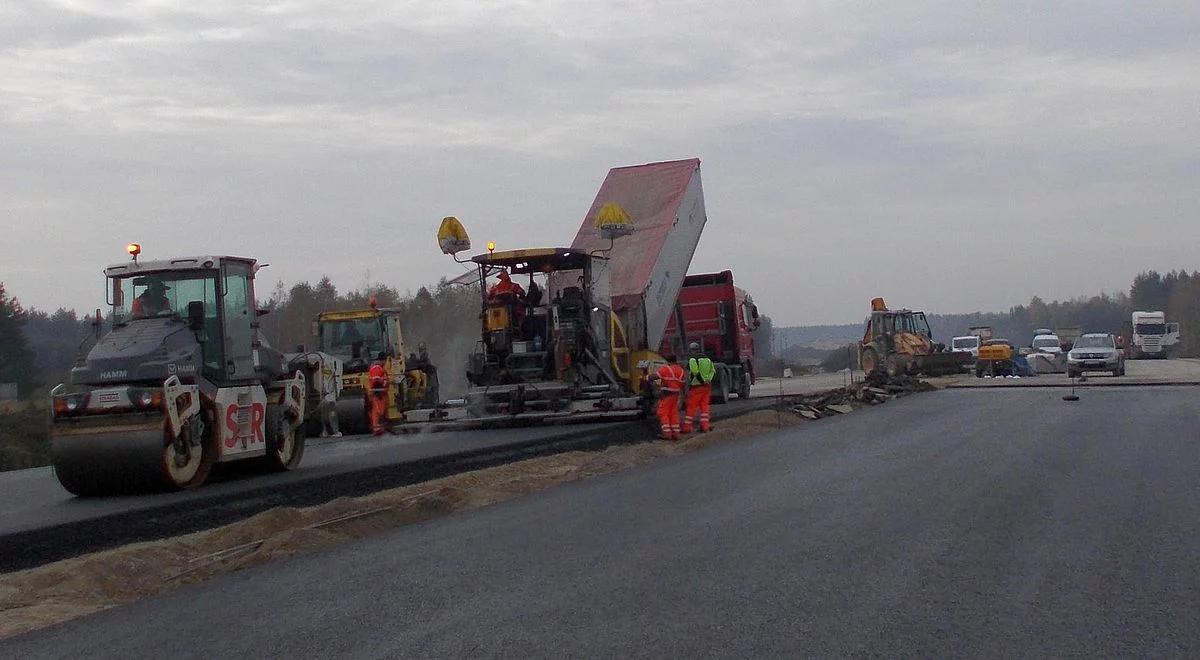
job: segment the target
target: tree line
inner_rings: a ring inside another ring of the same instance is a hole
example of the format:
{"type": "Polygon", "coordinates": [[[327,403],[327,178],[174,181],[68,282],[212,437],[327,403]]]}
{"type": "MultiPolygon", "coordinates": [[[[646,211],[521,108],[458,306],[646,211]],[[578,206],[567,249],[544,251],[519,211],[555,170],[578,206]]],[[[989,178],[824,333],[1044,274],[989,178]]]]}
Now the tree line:
{"type": "MultiPolygon", "coordinates": [[[[271,311],[260,319],[262,331],[271,344],[284,351],[316,347],[311,325],[320,311],[364,308],[373,295],[379,307],[399,307],[410,352],[423,342],[438,368],[445,395],[465,388],[464,361],[478,339],[478,291],[472,286],[453,285],[444,280],[432,287],[421,287],[415,294],[403,295],[384,283],[341,293],[327,276],[316,283],[277,284],[260,307],[271,311]]],[[[93,330],[91,317],[61,308],[53,312],[23,307],[0,283],[0,383],[16,383],[27,403],[0,408],[0,470],[43,465],[48,461],[44,405],[37,394],[65,379],[83,340],[93,330]]],[[[1080,325],[1086,331],[1123,332],[1133,310],[1164,311],[1169,321],[1181,323],[1181,340],[1176,355],[1200,358],[1200,271],[1144,272],[1136,277],[1128,291],[1047,303],[1038,296],[1003,313],[946,314],[929,316],[935,338],[944,342],[975,325],[991,325],[996,334],[1024,344],[1036,328],[1080,325]]],[[[798,329],[776,327],[766,315],[754,338],[761,373],[775,373],[793,362],[798,355],[776,355],[774,338],[798,329]]],[[[821,337],[840,336],[845,342],[860,337],[863,325],[823,326],[821,337]]],[[[832,350],[824,367],[833,371],[853,363],[854,350],[832,350]]]]}
{"type": "MultiPolygon", "coordinates": [[[[1132,311],[1164,311],[1168,322],[1180,322],[1180,343],[1175,347],[1173,355],[1180,357],[1200,357],[1200,271],[1189,272],[1181,270],[1162,273],[1152,270],[1136,275],[1128,292],[1081,297],[1063,301],[1047,302],[1035,295],[1028,304],[1014,306],[1005,313],[933,314],[928,316],[933,336],[939,342],[948,343],[952,337],[965,334],[971,326],[991,326],[995,337],[1006,338],[1018,345],[1029,345],[1036,329],[1080,326],[1083,332],[1106,332],[1129,336],[1132,311]]],[[[820,326],[819,338],[859,339],[865,325],[820,326]]],[[[843,349],[834,350],[821,365],[826,370],[835,370],[856,365],[856,351],[843,349]]],[[[776,332],[791,330],[779,328],[776,332]]]]}
{"type": "MultiPolygon", "coordinates": [[[[327,276],[315,283],[301,282],[289,285],[279,282],[258,306],[271,311],[260,319],[265,338],[281,351],[293,351],[299,346],[315,348],[312,325],[320,311],[364,308],[373,295],[380,306],[399,308],[410,352],[424,342],[441,375],[447,391],[453,391],[467,355],[478,338],[478,291],[474,287],[451,284],[444,280],[406,295],[383,283],[341,293],[327,276]]],[[[1181,323],[1181,339],[1176,355],[1200,358],[1200,271],[1149,271],[1136,275],[1128,291],[1049,302],[1037,296],[1002,313],[933,314],[928,317],[935,337],[942,343],[976,325],[993,326],[995,335],[1026,344],[1036,329],[1079,325],[1086,331],[1122,333],[1127,328],[1132,310],[1163,310],[1169,320],[1181,323]]],[[[77,357],[79,345],[92,330],[90,316],[61,308],[53,312],[24,307],[0,285],[0,383],[15,383],[24,396],[62,381],[77,357]]],[[[786,350],[775,356],[776,336],[786,345],[812,329],[776,327],[766,315],[754,336],[756,353],[762,362],[790,360],[786,350]]],[[[863,325],[821,326],[821,336],[848,341],[860,337],[863,325]]]]}
{"type": "Polygon", "coordinates": [[[422,343],[439,372],[441,390],[444,395],[456,395],[466,388],[465,367],[467,356],[479,339],[479,289],[474,286],[451,284],[444,278],[431,288],[422,286],[414,295],[400,295],[394,287],[378,284],[340,294],[328,276],[316,283],[300,282],[289,287],[280,282],[260,307],[271,311],[260,320],[262,330],[268,341],[278,349],[287,352],[299,349],[313,350],[317,348],[312,326],[320,312],[365,309],[373,297],[378,308],[398,308],[407,352],[414,353],[422,343]]]}

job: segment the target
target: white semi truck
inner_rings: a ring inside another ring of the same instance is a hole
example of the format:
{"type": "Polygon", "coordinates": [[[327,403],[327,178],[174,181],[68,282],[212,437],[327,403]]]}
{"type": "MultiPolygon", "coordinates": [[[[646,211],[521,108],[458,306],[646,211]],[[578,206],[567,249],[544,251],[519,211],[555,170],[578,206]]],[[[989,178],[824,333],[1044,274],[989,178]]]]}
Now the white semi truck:
{"type": "Polygon", "coordinates": [[[1132,330],[1130,336],[1129,357],[1133,359],[1158,358],[1165,358],[1170,347],[1179,342],[1179,324],[1166,322],[1164,311],[1133,311],[1131,321],[1132,330]]]}

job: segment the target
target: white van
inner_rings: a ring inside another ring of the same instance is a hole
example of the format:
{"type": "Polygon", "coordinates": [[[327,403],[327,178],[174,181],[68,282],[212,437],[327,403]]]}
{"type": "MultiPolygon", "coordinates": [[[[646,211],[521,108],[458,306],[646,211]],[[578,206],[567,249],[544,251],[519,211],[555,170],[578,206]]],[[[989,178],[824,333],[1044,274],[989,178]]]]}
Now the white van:
{"type": "Polygon", "coordinates": [[[957,352],[970,352],[974,358],[978,357],[979,348],[981,344],[981,339],[979,336],[972,335],[968,336],[961,336],[953,337],[951,343],[951,350],[957,352]]]}

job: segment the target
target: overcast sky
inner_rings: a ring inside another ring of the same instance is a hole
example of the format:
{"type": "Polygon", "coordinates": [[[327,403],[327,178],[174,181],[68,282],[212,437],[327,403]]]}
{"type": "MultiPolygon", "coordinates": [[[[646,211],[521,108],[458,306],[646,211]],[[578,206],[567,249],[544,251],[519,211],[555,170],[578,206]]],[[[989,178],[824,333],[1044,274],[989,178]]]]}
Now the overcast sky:
{"type": "Polygon", "coordinates": [[[1200,3],[1183,2],[975,3],[715,2],[456,2],[71,1],[4,0],[0,12],[0,279],[28,306],[91,309],[103,302],[102,266],[123,259],[125,242],[140,241],[148,258],[197,253],[235,253],[269,262],[258,286],[263,297],[276,282],[332,277],[342,290],[381,280],[404,291],[462,271],[436,248],[435,229],[443,215],[459,215],[478,245],[491,238],[502,248],[569,242],[611,166],[700,156],[709,220],[692,271],[729,269],[779,324],[858,322],[875,294],[901,305],[943,312],[1002,310],[1037,295],[1050,299],[1124,289],[1139,270],[1200,267],[1200,3]]]}

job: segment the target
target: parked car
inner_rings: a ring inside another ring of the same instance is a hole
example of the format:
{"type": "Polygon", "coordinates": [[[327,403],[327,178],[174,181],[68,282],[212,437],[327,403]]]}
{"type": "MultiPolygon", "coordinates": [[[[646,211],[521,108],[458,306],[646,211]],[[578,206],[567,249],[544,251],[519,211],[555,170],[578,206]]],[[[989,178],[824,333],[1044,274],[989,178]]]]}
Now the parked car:
{"type": "Polygon", "coordinates": [[[1086,372],[1109,372],[1114,376],[1121,376],[1125,374],[1125,359],[1118,349],[1115,337],[1108,333],[1088,333],[1080,336],[1075,342],[1068,354],[1067,363],[1067,372],[1069,377],[1077,377],[1086,372]]]}
{"type": "Polygon", "coordinates": [[[1039,329],[1036,333],[1027,353],[1024,353],[1028,364],[1032,371],[1039,374],[1052,373],[1063,373],[1066,369],[1066,357],[1061,338],[1052,331],[1045,329],[1039,329]]]}
{"type": "Polygon", "coordinates": [[[1044,334],[1037,334],[1034,338],[1031,345],[1035,352],[1047,353],[1057,355],[1062,353],[1061,342],[1059,337],[1052,333],[1046,333],[1044,334]]]}

